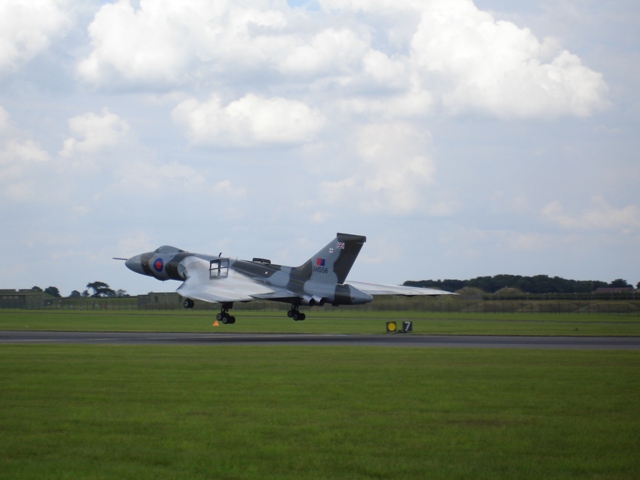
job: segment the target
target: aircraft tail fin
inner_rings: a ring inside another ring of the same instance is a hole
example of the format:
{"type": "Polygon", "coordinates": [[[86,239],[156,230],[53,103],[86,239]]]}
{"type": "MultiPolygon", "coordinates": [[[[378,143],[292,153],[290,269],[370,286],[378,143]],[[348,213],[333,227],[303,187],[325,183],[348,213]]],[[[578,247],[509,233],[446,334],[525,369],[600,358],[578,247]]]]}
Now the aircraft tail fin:
{"type": "Polygon", "coordinates": [[[296,269],[298,274],[304,279],[322,283],[343,284],[363,245],[366,241],[366,236],[338,233],[335,239],[333,240],[301,266],[296,269]]]}

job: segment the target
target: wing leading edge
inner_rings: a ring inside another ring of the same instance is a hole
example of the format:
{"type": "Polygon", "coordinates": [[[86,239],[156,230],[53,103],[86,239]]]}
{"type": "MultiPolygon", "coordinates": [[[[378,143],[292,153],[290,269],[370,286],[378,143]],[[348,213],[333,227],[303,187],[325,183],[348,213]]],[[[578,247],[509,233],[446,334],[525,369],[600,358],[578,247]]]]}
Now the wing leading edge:
{"type": "Polygon", "coordinates": [[[412,287],[370,283],[364,282],[348,282],[348,284],[363,292],[373,295],[390,295],[413,296],[426,296],[449,295],[455,295],[455,293],[445,291],[436,289],[416,287],[412,287]]]}

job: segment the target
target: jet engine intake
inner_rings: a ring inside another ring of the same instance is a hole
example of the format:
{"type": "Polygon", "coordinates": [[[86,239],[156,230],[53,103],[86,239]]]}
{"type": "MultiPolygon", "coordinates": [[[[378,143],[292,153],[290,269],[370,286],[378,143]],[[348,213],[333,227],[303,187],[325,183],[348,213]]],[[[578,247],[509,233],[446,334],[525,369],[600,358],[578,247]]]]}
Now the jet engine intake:
{"type": "Polygon", "coordinates": [[[165,264],[165,269],[166,273],[170,279],[183,281],[186,280],[186,269],[182,261],[185,257],[185,255],[177,255],[165,264]]]}

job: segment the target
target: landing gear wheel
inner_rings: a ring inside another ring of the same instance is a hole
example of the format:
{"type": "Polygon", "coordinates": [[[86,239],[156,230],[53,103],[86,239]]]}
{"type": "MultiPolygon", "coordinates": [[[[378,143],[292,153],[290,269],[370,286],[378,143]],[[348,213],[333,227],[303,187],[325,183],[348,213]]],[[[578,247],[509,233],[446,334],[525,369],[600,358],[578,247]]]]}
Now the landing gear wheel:
{"type": "Polygon", "coordinates": [[[194,307],[194,303],[193,300],[189,299],[185,299],[183,303],[183,307],[186,309],[192,308],[194,307]]]}
{"type": "Polygon", "coordinates": [[[224,314],[219,314],[215,317],[219,319],[218,320],[222,321],[223,324],[235,324],[236,319],[235,316],[228,315],[227,313],[222,313],[224,314]]]}
{"type": "Polygon", "coordinates": [[[298,304],[294,303],[293,303],[289,311],[287,311],[287,316],[295,321],[300,321],[305,319],[306,315],[298,310],[298,304]]]}
{"type": "Polygon", "coordinates": [[[233,307],[233,303],[223,303],[221,307],[221,312],[216,315],[216,319],[224,324],[235,324],[235,317],[228,314],[228,310],[233,307]]]}
{"type": "Polygon", "coordinates": [[[305,314],[300,312],[296,309],[297,310],[292,310],[288,312],[288,316],[290,316],[295,321],[301,321],[305,319],[306,317],[306,315],[305,314]]]}

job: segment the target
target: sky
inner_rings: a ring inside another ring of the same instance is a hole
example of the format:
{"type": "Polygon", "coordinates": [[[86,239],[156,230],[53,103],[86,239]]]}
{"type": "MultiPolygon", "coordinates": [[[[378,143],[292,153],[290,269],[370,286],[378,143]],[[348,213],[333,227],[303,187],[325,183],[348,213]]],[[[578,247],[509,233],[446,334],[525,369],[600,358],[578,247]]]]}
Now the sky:
{"type": "Polygon", "coordinates": [[[63,296],[98,280],[133,294],[175,290],[179,285],[136,275],[111,257],[127,257],[168,244],[190,251],[248,259],[261,256],[283,265],[300,265],[341,232],[367,236],[367,242],[347,279],[395,284],[421,279],[464,279],[499,274],[556,276],[580,280],[640,282],[640,94],[640,3],[623,0],[342,0],[140,1],[2,0],[0,6],[0,246],[3,252],[0,288],[58,287],[63,296]]]}

